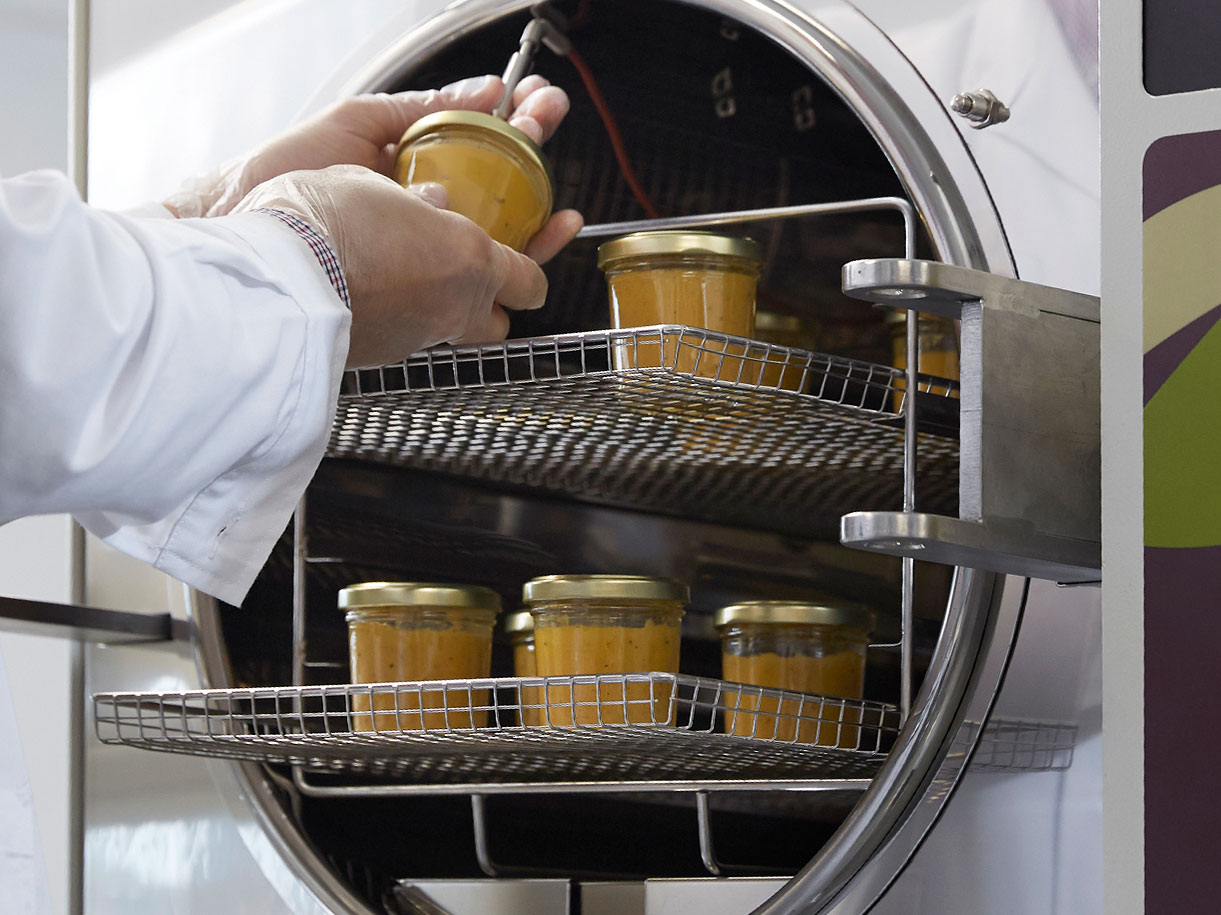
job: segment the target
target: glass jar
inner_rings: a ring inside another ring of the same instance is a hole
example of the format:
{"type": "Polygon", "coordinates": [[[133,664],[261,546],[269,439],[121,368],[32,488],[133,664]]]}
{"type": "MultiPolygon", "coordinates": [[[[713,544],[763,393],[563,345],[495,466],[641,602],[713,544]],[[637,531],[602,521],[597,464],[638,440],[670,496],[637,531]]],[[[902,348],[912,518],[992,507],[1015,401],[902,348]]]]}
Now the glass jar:
{"type": "MultiPolygon", "coordinates": [[[[366,582],[339,591],[338,607],[347,611],[351,681],[358,684],[426,680],[477,679],[490,677],[492,632],[501,605],[498,593],[479,586],[403,582],[366,582]]],[[[352,698],[353,731],[473,728],[487,724],[488,691],[426,689],[371,694],[355,693],[352,698]]]]}
{"type": "MultiPolygon", "coordinates": [[[[742,337],[752,337],[755,325],[755,300],[761,265],[760,245],[746,238],[694,231],[655,231],[628,234],[598,247],[598,265],[605,273],[608,286],[612,327],[619,329],[665,324],[690,326],[742,337]]],[[[754,382],[748,361],[741,359],[743,346],[691,339],[688,346],[675,344],[615,347],[615,368],[669,367],[677,371],[720,380],[754,382]]]]}
{"type": "MultiPolygon", "coordinates": [[[[630,575],[554,575],[533,579],[524,586],[523,599],[534,618],[536,666],[540,677],[654,672],[678,672],[681,623],[689,593],[685,585],[674,580],[630,575]]],[[[553,725],[650,724],[672,723],[671,690],[665,685],[643,682],[627,683],[580,684],[573,687],[548,685],[546,689],[546,723],[553,725]]]]}
{"type": "MultiPolygon", "coordinates": [[[[816,337],[814,331],[802,318],[792,315],[763,311],[757,311],[754,339],[780,346],[813,352],[816,346],[816,337]]],[[[760,386],[804,393],[809,390],[811,379],[810,369],[806,365],[791,363],[785,356],[773,356],[765,360],[759,380],[760,386]]]]}
{"type": "MultiPolygon", "coordinates": [[[[873,614],[853,604],[774,601],[754,601],[725,607],[716,612],[714,622],[722,637],[723,678],[733,682],[840,698],[861,700],[863,695],[868,638],[874,624],[873,614]]],[[[859,728],[844,726],[861,722],[859,710],[828,702],[822,705],[743,693],[727,692],[726,732],[739,736],[852,748],[859,742],[859,728]]]]}
{"type": "Polygon", "coordinates": [[[467,111],[444,111],[423,117],[406,130],[399,144],[393,176],[401,186],[436,181],[448,190],[448,208],[474,221],[494,239],[521,252],[550,216],[554,197],[552,171],[540,148],[526,134],[493,115],[467,111]]]}
{"type": "MultiPolygon", "coordinates": [[[[519,678],[536,677],[537,673],[533,615],[528,611],[519,611],[505,617],[505,632],[509,637],[512,647],[514,677],[519,678]]],[[[522,724],[528,726],[542,724],[542,691],[538,686],[519,687],[520,697],[520,715],[522,724]]]]}
{"type": "MultiPolygon", "coordinates": [[[[960,379],[960,367],[957,328],[955,320],[921,313],[918,317],[919,360],[918,365],[919,372],[955,381],[960,379]]],[[[904,371],[907,365],[906,310],[893,310],[886,313],[885,319],[890,335],[892,351],[892,362],[895,368],[904,371]]],[[[895,385],[899,390],[893,396],[895,412],[900,412],[906,383],[904,378],[895,379],[895,385]]],[[[930,394],[945,396],[948,390],[946,386],[931,385],[930,394]]],[[[956,392],[951,392],[950,396],[956,396],[956,392]]]]}

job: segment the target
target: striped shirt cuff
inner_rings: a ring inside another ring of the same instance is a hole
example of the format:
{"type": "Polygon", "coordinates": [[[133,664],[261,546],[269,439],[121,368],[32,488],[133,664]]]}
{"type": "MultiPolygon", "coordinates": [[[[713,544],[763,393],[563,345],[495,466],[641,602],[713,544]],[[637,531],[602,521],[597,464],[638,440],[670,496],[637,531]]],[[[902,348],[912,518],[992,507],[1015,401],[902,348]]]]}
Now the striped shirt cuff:
{"type": "Polygon", "coordinates": [[[260,208],[253,211],[263,213],[276,217],[290,227],[308,244],[346,308],[351,309],[349,291],[337,255],[323,236],[307,222],[294,214],[274,208],[260,208]]]}

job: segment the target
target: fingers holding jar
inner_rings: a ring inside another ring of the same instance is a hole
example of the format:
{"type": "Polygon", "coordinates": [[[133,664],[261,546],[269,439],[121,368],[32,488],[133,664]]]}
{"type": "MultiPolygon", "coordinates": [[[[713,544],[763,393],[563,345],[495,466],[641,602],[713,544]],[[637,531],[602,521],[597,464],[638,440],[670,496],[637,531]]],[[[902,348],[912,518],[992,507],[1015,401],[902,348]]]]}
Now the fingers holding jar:
{"type": "Polygon", "coordinates": [[[522,80],[515,89],[513,96],[513,107],[509,120],[510,124],[527,135],[535,143],[541,145],[552,137],[569,109],[570,103],[567,94],[560,88],[552,85],[543,77],[533,74],[522,80]]]}

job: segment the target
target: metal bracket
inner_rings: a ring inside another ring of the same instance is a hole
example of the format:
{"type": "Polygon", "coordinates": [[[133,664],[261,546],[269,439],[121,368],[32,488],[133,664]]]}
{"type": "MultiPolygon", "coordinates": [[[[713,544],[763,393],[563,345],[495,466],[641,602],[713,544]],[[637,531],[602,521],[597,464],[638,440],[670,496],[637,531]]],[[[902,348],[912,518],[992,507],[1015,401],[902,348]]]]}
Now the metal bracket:
{"type": "Polygon", "coordinates": [[[1098,298],[936,262],[906,258],[852,261],[843,267],[843,289],[847,295],[874,303],[932,313],[961,321],[961,373],[959,519],[908,511],[851,513],[841,520],[842,544],[904,557],[1066,582],[1093,581],[1100,579],[1100,447],[1099,302],[1098,298]]]}

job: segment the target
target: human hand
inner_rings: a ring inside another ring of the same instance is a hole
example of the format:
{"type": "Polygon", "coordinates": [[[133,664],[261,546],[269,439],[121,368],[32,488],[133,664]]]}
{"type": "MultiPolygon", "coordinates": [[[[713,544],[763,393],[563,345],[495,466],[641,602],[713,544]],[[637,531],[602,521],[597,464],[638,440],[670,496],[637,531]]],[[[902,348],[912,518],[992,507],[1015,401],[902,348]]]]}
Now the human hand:
{"type": "Polygon", "coordinates": [[[445,190],[432,183],[404,189],[387,177],[358,165],[336,165],[318,170],[292,171],[262,183],[233,207],[235,213],[270,207],[294,214],[321,232],[333,247],[344,272],[353,311],[347,367],[391,364],[417,351],[442,343],[484,343],[505,339],[510,324],[505,309],[535,309],[543,304],[548,283],[535,261],[495,241],[468,219],[444,209],[445,190]]]}
{"type": "MultiPolygon", "coordinates": [[[[177,216],[219,216],[228,213],[259,184],[291,171],[321,169],[340,164],[359,165],[388,176],[392,170],[397,144],[404,131],[420,117],[442,110],[491,111],[503,96],[504,84],[498,76],[483,76],[463,80],[437,90],[356,95],[342,100],[250,153],[226,164],[217,172],[195,179],[164,203],[177,216]]],[[[551,137],[570,108],[566,93],[534,74],[521,81],[514,91],[510,123],[541,144],[551,137]]],[[[557,211],[526,247],[526,254],[543,264],[568,243],[580,228],[583,220],[575,210],[557,211]]]]}

